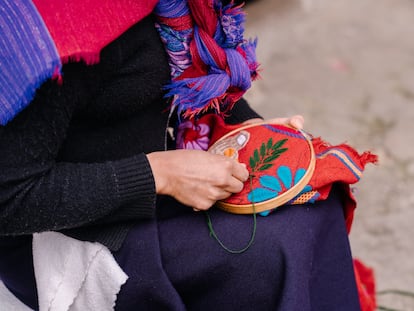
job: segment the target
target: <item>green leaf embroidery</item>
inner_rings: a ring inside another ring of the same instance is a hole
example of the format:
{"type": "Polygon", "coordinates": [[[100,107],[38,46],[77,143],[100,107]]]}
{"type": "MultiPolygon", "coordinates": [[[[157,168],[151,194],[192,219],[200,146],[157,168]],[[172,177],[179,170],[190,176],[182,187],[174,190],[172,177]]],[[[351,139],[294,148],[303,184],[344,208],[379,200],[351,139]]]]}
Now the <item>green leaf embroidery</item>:
{"type": "Polygon", "coordinates": [[[280,153],[275,153],[277,154],[274,154],[263,160],[264,163],[268,163],[273,161],[279,157],[280,153]]]}
{"type": "Polygon", "coordinates": [[[266,146],[265,143],[262,143],[260,150],[260,154],[262,158],[263,156],[264,158],[266,150],[266,146]]]}
{"type": "Polygon", "coordinates": [[[287,139],[283,139],[278,141],[273,145],[273,139],[270,137],[266,144],[263,142],[259,149],[255,149],[252,156],[249,159],[251,170],[253,172],[266,170],[273,166],[273,161],[277,159],[280,155],[288,150],[288,148],[282,148],[287,141],[287,139]]]}
{"type": "Polygon", "coordinates": [[[257,169],[260,171],[263,171],[273,166],[273,164],[265,164],[257,169]]]}
{"type": "Polygon", "coordinates": [[[250,163],[250,167],[253,168],[254,167],[256,162],[255,161],[253,157],[250,157],[249,161],[250,163]]]}
{"type": "Polygon", "coordinates": [[[287,140],[288,139],[282,139],[275,143],[272,148],[275,150],[281,148],[283,145],[287,140]]]}
{"type": "Polygon", "coordinates": [[[272,136],[268,141],[267,145],[267,149],[271,149],[273,145],[273,141],[272,136]]]}
{"type": "Polygon", "coordinates": [[[254,158],[255,162],[259,162],[260,160],[259,153],[257,149],[254,151],[254,158]]]}

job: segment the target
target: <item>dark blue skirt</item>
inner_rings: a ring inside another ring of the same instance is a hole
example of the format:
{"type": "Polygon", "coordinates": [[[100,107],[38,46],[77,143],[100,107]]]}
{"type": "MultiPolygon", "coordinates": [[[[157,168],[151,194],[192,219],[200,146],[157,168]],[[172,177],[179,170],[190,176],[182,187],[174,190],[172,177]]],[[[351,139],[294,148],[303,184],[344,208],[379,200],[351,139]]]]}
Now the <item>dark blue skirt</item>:
{"type": "Polygon", "coordinates": [[[0,278],[5,284],[8,289],[20,300],[26,304],[26,305],[35,310],[38,308],[38,303],[36,285],[33,266],[32,251],[32,236],[17,236],[15,237],[0,237],[0,278]]]}
{"type": "MultiPolygon", "coordinates": [[[[266,217],[258,216],[256,237],[250,248],[241,254],[232,254],[223,249],[209,234],[205,212],[193,212],[190,208],[181,206],[171,199],[163,198],[159,201],[157,220],[142,222],[131,231],[120,250],[114,253],[115,258],[129,277],[118,296],[116,311],[137,310],[202,310],[307,311],[355,311],[360,309],[353,269],[351,253],[339,194],[336,189],[326,201],[310,205],[284,206],[266,217]]],[[[30,237],[7,238],[0,245],[0,276],[15,295],[32,308],[37,308],[36,288],[33,271],[30,237]]],[[[213,208],[209,213],[216,233],[226,246],[235,249],[242,249],[250,241],[253,225],[253,216],[229,214],[213,208]]]]}
{"type": "MultiPolygon", "coordinates": [[[[342,206],[338,190],[334,190],[326,201],[310,205],[285,206],[265,217],[258,216],[256,236],[251,247],[241,254],[232,254],[223,249],[209,233],[205,212],[195,212],[166,198],[160,199],[157,221],[148,221],[132,230],[122,248],[113,255],[129,277],[118,297],[116,310],[230,310],[333,311],[354,311],[360,310],[348,237],[345,226],[342,206]]],[[[250,241],[253,225],[253,215],[233,215],[213,208],[209,213],[216,233],[226,246],[235,249],[242,249],[250,241]]]]}

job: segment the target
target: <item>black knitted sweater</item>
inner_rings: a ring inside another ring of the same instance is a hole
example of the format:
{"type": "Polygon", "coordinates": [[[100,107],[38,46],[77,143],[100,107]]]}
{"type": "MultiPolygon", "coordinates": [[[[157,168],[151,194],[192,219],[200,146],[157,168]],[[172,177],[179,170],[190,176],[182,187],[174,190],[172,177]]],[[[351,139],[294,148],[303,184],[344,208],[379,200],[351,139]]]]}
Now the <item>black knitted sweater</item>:
{"type": "MultiPolygon", "coordinates": [[[[91,67],[81,63],[70,63],[63,66],[63,81],[49,80],[39,88],[32,103],[6,126],[0,127],[0,235],[5,242],[11,236],[29,235],[35,232],[50,231],[59,231],[82,240],[101,242],[112,250],[119,249],[130,227],[155,216],[156,197],[154,179],[145,154],[153,151],[164,150],[166,129],[168,120],[168,105],[161,88],[169,81],[170,75],[166,54],[150,16],[138,23],[102,51],[100,63],[91,67]]],[[[230,123],[236,123],[259,116],[242,100],[235,107],[231,116],[226,120],[230,123]]]]}

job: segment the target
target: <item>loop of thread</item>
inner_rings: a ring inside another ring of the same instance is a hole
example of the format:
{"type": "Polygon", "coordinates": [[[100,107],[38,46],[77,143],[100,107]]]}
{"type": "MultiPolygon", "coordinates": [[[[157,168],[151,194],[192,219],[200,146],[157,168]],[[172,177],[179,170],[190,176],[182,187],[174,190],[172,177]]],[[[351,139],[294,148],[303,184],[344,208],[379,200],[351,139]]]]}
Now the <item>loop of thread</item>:
{"type": "MultiPolygon", "coordinates": [[[[257,226],[257,221],[255,205],[253,195],[252,198],[253,220],[253,225],[252,234],[250,239],[248,243],[244,248],[237,250],[231,249],[225,245],[224,244],[218,237],[214,230],[212,223],[211,218],[207,210],[205,212],[207,219],[207,223],[209,230],[210,234],[219,244],[223,249],[230,253],[235,254],[240,254],[248,250],[253,243],[255,239],[256,232],[257,226]]],[[[250,187],[252,190],[252,181],[253,175],[249,175],[250,183],[250,187]]]]}

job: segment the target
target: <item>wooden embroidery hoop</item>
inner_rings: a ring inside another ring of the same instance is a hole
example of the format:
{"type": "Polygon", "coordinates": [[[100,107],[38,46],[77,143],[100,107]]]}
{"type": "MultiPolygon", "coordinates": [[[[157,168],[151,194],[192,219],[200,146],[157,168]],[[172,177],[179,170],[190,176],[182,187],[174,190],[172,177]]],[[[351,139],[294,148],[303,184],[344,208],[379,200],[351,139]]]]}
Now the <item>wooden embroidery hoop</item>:
{"type": "MultiPolygon", "coordinates": [[[[254,127],[265,125],[276,125],[279,127],[285,127],[290,130],[293,129],[297,130],[297,134],[300,134],[304,138],[309,150],[310,157],[308,167],[306,168],[306,172],[299,181],[287,190],[274,198],[260,202],[254,202],[247,204],[235,204],[227,202],[224,200],[216,202],[216,206],[225,211],[236,214],[247,214],[258,213],[270,210],[280,206],[288,202],[297,196],[309,182],[314,172],[315,166],[315,155],[311,139],[308,134],[301,130],[298,130],[290,126],[284,124],[263,122],[243,126],[229,132],[216,141],[208,150],[211,151],[220,143],[225,139],[236,134],[241,131],[254,127]]],[[[246,163],[248,170],[250,164],[246,163]]],[[[301,151],[296,150],[296,154],[301,151]]],[[[250,183],[249,179],[246,183],[250,183]]],[[[295,154],[290,155],[295,157],[295,154]]]]}

